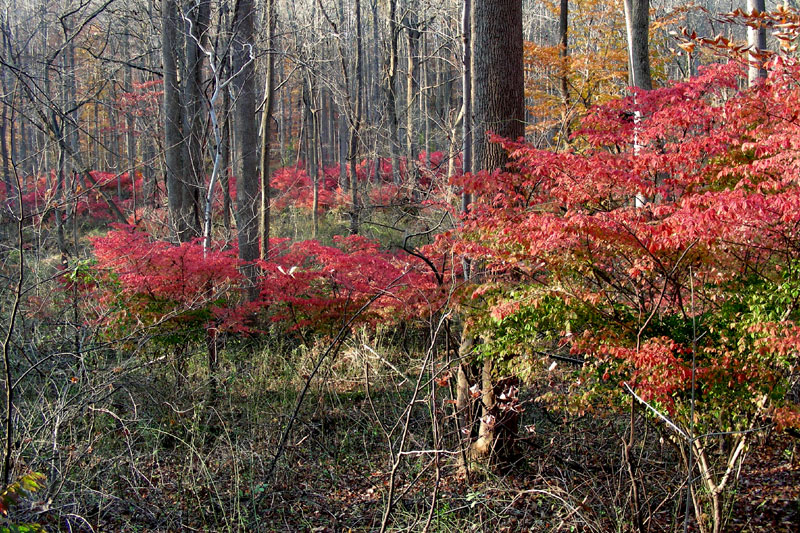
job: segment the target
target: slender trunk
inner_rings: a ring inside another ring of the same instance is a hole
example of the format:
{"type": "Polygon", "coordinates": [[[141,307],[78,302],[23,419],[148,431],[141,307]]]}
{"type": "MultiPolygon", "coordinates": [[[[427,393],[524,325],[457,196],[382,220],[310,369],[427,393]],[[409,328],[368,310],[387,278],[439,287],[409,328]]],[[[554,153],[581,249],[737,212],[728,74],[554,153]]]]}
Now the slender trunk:
{"type": "MultiPolygon", "coordinates": [[[[767,74],[764,65],[764,59],[761,54],[766,50],[766,28],[763,24],[756,28],[748,26],[747,30],[749,51],[748,56],[749,67],[748,70],[748,82],[751,87],[756,84],[759,80],[765,79],[767,74]]],[[[751,13],[763,13],[765,10],[765,0],[747,0],[747,10],[751,13]]]]}
{"type": "Polygon", "coordinates": [[[569,64],[568,31],[568,22],[569,0],[560,0],[559,23],[559,30],[560,88],[563,109],[562,114],[563,130],[564,134],[563,137],[565,141],[569,141],[570,129],[570,101],[568,84],[569,64]]]}
{"type": "Polygon", "coordinates": [[[386,99],[386,107],[390,137],[389,141],[391,154],[393,178],[396,184],[401,183],[401,177],[398,151],[399,147],[399,123],[397,113],[397,99],[396,90],[397,84],[398,46],[399,30],[397,22],[396,5],[397,0],[389,0],[388,20],[389,24],[389,53],[386,62],[385,84],[384,88],[386,99]]]}
{"type": "Polygon", "coordinates": [[[262,113],[261,164],[261,189],[259,219],[260,256],[261,260],[266,260],[269,252],[270,218],[270,154],[272,127],[272,115],[274,103],[274,62],[275,42],[274,38],[275,18],[274,0],[266,0],[266,34],[267,58],[264,101],[262,113]]]}
{"type": "MultiPolygon", "coordinates": [[[[464,0],[462,16],[462,55],[463,59],[462,72],[462,129],[463,133],[462,150],[462,172],[467,173],[473,172],[472,156],[473,144],[473,126],[472,93],[471,16],[472,0],[464,0]]],[[[468,193],[462,193],[462,212],[467,212],[471,199],[468,193]]],[[[468,279],[468,274],[464,276],[468,279]]]]}
{"type": "Polygon", "coordinates": [[[56,186],[54,214],[56,225],[57,244],[62,258],[62,263],[65,262],[68,254],[64,230],[64,214],[60,208],[65,204],[64,197],[65,197],[64,188],[66,168],[66,156],[64,147],[59,147],[58,158],[58,167],[56,171],[56,186]]]}
{"type": "MultiPolygon", "coordinates": [[[[473,141],[472,136],[472,67],[471,44],[471,21],[472,5],[471,0],[464,0],[462,14],[462,105],[462,172],[466,174],[473,171],[472,158],[473,141]]],[[[461,361],[458,371],[457,404],[457,410],[463,417],[459,425],[462,430],[469,433],[463,437],[462,450],[468,449],[471,441],[470,435],[473,416],[471,410],[466,407],[471,405],[470,396],[470,384],[467,361],[471,359],[474,340],[472,334],[465,328],[462,333],[459,350],[461,361]]],[[[471,194],[462,191],[461,202],[461,210],[464,215],[468,211],[471,201],[471,194]]],[[[464,257],[462,261],[464,281],[469,281],[471,263],[469,257],[464,257]]],[[[465,453],[463,459],[466,471],[468,472],[468,464],[465,453]]]]}
{"type": "Polygon", "coordinates": [[[313,104],[313,93],[314,89],[312,79],[312,73],[306,72],[304,77],[303,94],[304,114],[303,112],[304,125],[303,129],[304,133],[304,137],[306,170],[312,183],[312,235],[315,239],[317,235],[318,177],[317,150],[315,145],[317,137],[315,111],[313,104]]]}
{"type": "MultiPolygon", "coordinates": [[[[279,150],[278,159],[279,165],[283,163],[286,151],[287,127],[288,121],[286,115],[286,88],[281,88],[279,96],[279,118],[280,122],[279,127],[279,150]]],[[[279,78],[284,80],[284,61],[279,62],[280,69],[279,78]]]]}
{"type": "Polygon", "coordinates": [[[347,121],[344,115],[340,115],[339,120],[338,137],[339,159],[339,185],[343,191],[349,191],[349,181],[347,175],[347,159],[348,155],[347,134],[348,130],[347,121]]]}
{"type": "Polygon", "coordinates": [[[354,117],[351,125],[349,149],[348,155],[351,172],[351,212],[350,235],[358,234],[359,224],[358,180],[356,170],[357,156],[362,114],[363,70],[361,7],[360,0],[355,0],[356,48],[356,53],[354,73],[356,84],[355,92],[354,117]]]}
{"type": "MultiPolygon", "coordinates": [[[[135,128],[136,124],[134,115],[129,111],[126,114],[126,153],[128,161],[128,171],[131,183],[132,207],[134,222],[136,222],[136,160],[137,158],[135,128]]],[[[133,92],[133,81],[132,68],[128,67],[124,72],[126,89],[133,92]]],[[[129,38],[125,40],[129,52],[130,48],[129,38]]]]}
{"type": "MultiPolygon", "coordinates": [[[[419,62],[419,67],[421,79],[420,84],[420,113],[424,122],[423,131],[423,148],[425,152],[425,167],[426,171],[430,171],[431,167],[430,148],[430,94],[429,73],[428,48],[428,32],[423,32],[421,40],[422,59],[419,62]]],[[[424,19],[427,17],[427,9],[423,9],[424,19]]]]}
{"type": "Polygon", "coordinates": [[[14,151],[13,158],[16,163],[20,166],[21,173],[23,177],[22,194],[26,192],[23,178],[33,171],[28,159],[28,153],[32,148],[32,144],[29,135],[29,131],[26,124],[28,122],[23,118],[21,118],[17,121],[19,130],[19,135],[17,144],[18,150],[14,151]]]}
{"type": "Polygon", "coordinates": [[[378,0],[373,0],[371,4],[372,24],[373,33],[372,37],[373,41],[372,58],[372,79],[369,85],[372,88],[370,102],[367,108],[373,112],[375,119],[367,122],[375,125],[374,142],[374,171],[373,178],[376,183],[380,182],[381,140],[381,133],[383,124],[376,124],[381,119],[379,111],[381,104],[380,61],[379,15],[378,14],[378,0]]]}
{"type": "Polygon", "coordinates": [[[184,118],[184,132],[187,138],[184,148],[184,177],[186,181],[183,190],[183,202],[191,237],[200,236],[203,208],[201,199],[203,195],[206,169],[204,150],[207,121],[204,88],[204,73],[205,55],[201,49],[208,39],[207,35],[210,22],[210,0],[199,0],[190,7],[186,15],[187,27],[186,52],[186,83],[184,89],[184,107],[186,114],[184,118]]]}
{"type": "MultiPolygon", "coordinates": [[[[13,209],[17,203],[14,200],[16,196],[16,192],[12,182],[11,171],[11,166],[10,155],[7,142],[8,118],[8,106],[2,104],[2,116],[0,116],[0,156],[2,160],[3,183],[5,188],[5,199],[13,209]]],[[[13,137],[13,122],[11,128],[13,137]]]]}
{"type": "Polygon", "coordinates": [[[222,133],[221,162],[222,171],[221,176],[221,186],[223,193],[223,226],[225,229],[226,237],[230,237],[231,233],[231,211],[232,213],[230,186],[231,168],[231,125],[230,110],[231,108],[229,91],[224,89],[222,97],[222,114],[223,118],[222,133]]]}
{"type": "Polygon", "coordinates": [[[414,116],[416,115],[415,102],[419,92],[419,44],[421,36],[419,24],[412,10],[405,22],[408,51],[406,81],[406,149],[408,180],[409,186],[415,187],[417,174],[417,144],[415,140],[415,133],[414,116]]]}
{"type": "Polygon", "coordinates": [[[7,487],[10,481],[12,468],[11,461],[15,436],[13,424],[14,398],[13,378],[11,364],[11,347],[15,324],[22,298],[24,278],[23,219],[22,206],[20,201],[20,212],[17,218],[17,249],[19,257],[19,263],[11,313],[8,319],[6,333],[2,342],[5,387],[5,409],[4,418],[6,433],[4,448],[2,473],[3,487],[7,487]]]}
{"type": "MultiPolygon", "coordinates": [[[[0,116],[0,156],[2,159],[2,165],[3,183],[5,187],[5,199],[12,210],[16,208],[15,196],[19,193],[15,190],[11,174],[11,159],[14,154],[14,147],[13,145],[14,133],[13,110],[12,113],[12,120],[9,122],[9,105],[4,101],[0,103],[2,107],[2,116],[0,116]],[[6,139],[8,138],[11,145],[10,151],[6,139]]],[[[2,28],[2,49],[5,53],[10,55],[11,50],[10,37],[10,31],[7,26],[8,22],[6,19],[6,27],[2,28]]],[[[0,89],[2,89],[4,95],[10,95],[9,84],[6,69],[0,69],[0,89]]]]}
{"type": "Polygon", "coordinates": [[[319,220],[319,185],[321,177],[324,179],[324,168],[322,154],[322,146],[320,130],[320,119],[319,112],[312,112],[312,132],[313,142],[312,140],[314,169],[312,186],[313,190],[312,208],[313,238],[317,239],[319,220]]]}

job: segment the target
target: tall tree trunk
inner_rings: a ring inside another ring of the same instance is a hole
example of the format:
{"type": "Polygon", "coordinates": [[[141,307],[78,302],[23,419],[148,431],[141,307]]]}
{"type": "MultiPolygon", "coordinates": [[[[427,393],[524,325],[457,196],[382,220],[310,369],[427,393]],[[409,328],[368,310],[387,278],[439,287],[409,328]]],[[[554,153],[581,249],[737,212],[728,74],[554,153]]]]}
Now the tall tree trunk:
{"type": "Polygon", "coordinates": [[[393,180],[397,185],[401,180],[399,164],[399,122],[397,112],[397,97],[396,92],[397,82],[398,44],[399,32],[396,9],[397,0],[388,0],[389,48],[388,57],[385,62],[385,71],[384,88],[386,100],[386,108],[389,127],[389,140],[392,163],[393,180]]]}
{"type": "Polygon", "coordinates": [[[362,28],[360,0],[355,0],[356,50],[354,73],[356,85],[355,92],[354,115],[350,131],[350,139],[348,155],[351,173],[351,212],[350,235],[358,235],[359,227],[359,218],[358,181],[356,169],[358,154],[358,149],[361,124],[362,110],[363,76],[362,28]]]}
{"type": "Polygon", "coordinates": [[[274,0],[266,0],[266,34],[267,58],[264,101],[262,115],[261,164],[261,196],[259,226],[260,248],[260,256],[262,260],[267,260],[269,249],[270,221],[270,154],[272,127],[272,117],[274,102],[274,65],[275,43],[274,35],[275,25],[275,11],[274,0]]]}
{"type": "MultiPolygon", "coordinates": [[[[286,96],[287,90],[284,86],[279,92],[278,102],[279,104],[279,151],[278,158],[279,164],[282,164],[285,156],[287,139],[290,133],[287,133],[287,124],[290,130],[290,125],[286,115],[286,108],[291,106],[287,102],[287,98],[286,96]]],[[[284,62],[282,59],[279,63],[280,70],[279,73],[280,79],[284,79],[285,72],[284,67],[284,62]]]]}
{"type": "MultiPolygon", "coordinates": [[[[0,118],[0,156],[2,159],[2,165],[3,183],[5,187],[5,200],[12,211],[16,212],[16,192],[11,175],[11,156],[6,139],[10,136],[7,135],[9,122],[8,118],[8,106],[2,102],[2,115],[0,118]]],[[[13,123],[11,123],[11,129],[12,135],[9,137],[13,138],[13,123]]],[[[3,92],[7,93],[5,86],[3,82],[3,92]]]]}
{"type": "MultiPolygon", "coordinates": [[[[474,141],[474,164],[476,169],[494,170],[503,167],[507,160],[507,153],[498,145],[489,143],[484,132],[489,131],[506,138],[515,139],[524,136],[524,88],[523,67],[522,0],[473,0],[471,28],[472,46],[472,101],[476,134],[474,141]]],[[[472,454],[474,458],[484,458],[502,465],[507,464],[512,459],[513,447],[512,442],[519,420],[516,413],[499,409],[497,398],[498,387],[507,386],[494,383],[492,358],[485,358],[481,374],[482,402],[482,413],[477,441],[473,442],[472,454]]]]}
{"type": "Polygon", "coordinates": [[[181,91],[178,82],[178,63],[176,55],[178,51],[178,8],[175,0],[162,0],[162,41],[164,89],[165,143],[164,149],[165,157],[166,183],[170,216],[173,231],[180,242],[185,242],[192,238],[190,219],[184,202],[186,183],[183,160],[185,140],[183,134],[183,113],[181,91]]]}
{"type": "MultiPolygon", "coordinates": [[[[131,183],[132,204],[134,222],[136,222],[136,191],[135,187],[136,179],[136,161],[137,157],[136,148],[136,138],[135,131],[136,123],[135,116],[128,110],[125,117],[126,121],[126,153],[128,161],[127,167],[131,183]]],[[[133,76],[131,67],[126,67],[124,73],[126,90],[133,93],[133,76]]],[[[126,43],[127,53],[130,54],[130,39],[126,36],[126,43]]],[[[129,35],[127,29],[126,27],[126,35],[129,35]]]]}
{"type": "Polygon", "coordinates": [[[570,133],[569,115],[570,113],[570,102],[568,82],[569,67],[568,24],[569,0],[560,0],[559,21],[559,45],[560,71],[559,75],[560,81],[560,90],[563,109],[562,116],[564,141],[568,141],[570,133]]]}
{"type": "MultiPolygon", "coordinates": [[[[14,131],[13,110],[9,121],[9,105],[5,98],[12,99],[13,95],[10,89],[7,70],[3,68],[0,73],[0,87],[3,93],[3,100],[0,104],[2,108],[2,117],[0,117],[0,157],[2,157],[2,166],[3,182],[5,186],[5,199],[12,212],[16,213],[17,207],[16,197],[19,192],[15,190],[16,183],[12,180],[11,165],[11,160],[15,154],[13,149],[14,131]],[[6,138],[11,145],[10,150],[6,138]]],[[[11,55],[10,30],[6,19],[2,34],[2,49],[5,54],[11,55]]]]}
{"type": "MultiPolygon", "coordinates": [[[[223,227],[225,228],[226,238],[230,237],[232,228],[231,223],[231,216],[232,210],[230,189],[231,167],[231,152],[232,148],[231,137],[231,119],[230,112],[231,108],[230,93],[228,90],[224,90],[222,96],[222,115],[223,119],[222,132],[221,163],[222,170],[221,177],[221,187],[223,194],[223,227]]],[[[227,55],[223,70],[228,76],[230,72],[229,63],[229,57],[227,55]]]]}
{"type": "Polygon", "coordinates": [[[472,27],[472,101],[475,133],[473,154],[475,169],[493,170],[502,167],[507,160],[507,153],[498,145],[487,142],[486,132],[490,131],[503,137],[516,139],[524,135],[524,99],[523,92],[521,0],[473,0],[472,27]]]}
{"type": "MultiPolygon", "coordinates": [[[[474,119],[472,99],[472,0],[464,0],[463,5],[461,26],[462,36],[462,143],[462,172],[466,174],[474,171],[473,164],[473,151],[474,119]]],[[[466,213],[471,202],[471,194],[462,191],[461,202],[461,212],[466,213]]],[[[463,258],[463,276],[465,281],[469,281],[471,264],[469,258],[463,258]]]]}
{"type": "Polygon", "coordinates": [[[415,188],[417,175],[417,148],[414,118],[417,113],[415,106],[416,99],[419,95],[419,47],[421,35],[417,18],[412,6],[404,22],[406,28],[407,46],[408,50],[406,80],[406,149],[408,180],[408,185],[415,188]]]}
{"type": "Polygon", "coordinates": [[[380,46],[379,27],[378,0],[372,0],[370,5],[372,18],[372,34],[373,44],[371,66],[371,79],[369,85],[372,89],[370,93],[369,104],[365,107],[370,111],[372,116],[367,118],[367,122],[373,125],[374,133],[373,137],[374,145],[374,171],[373,178],[376,183],[380,183],[381,153],[381,136],[380,129],[383,125],[379,111],[382,102],[381,95],[380,70],[380,46]]]}
{"type": "Polygon", "coordinates": [[[317,126],[317,114],[314,104],[314,87],[311,72],[306,72],[304,76],[303,94],[304,114],[304,125],[303,129],[304,133],[305,154],[306,170],[312,182],[312,238],[316,238],[318,225],[317,213],[318,203],[318,186],[319,172],[317,156],[318,151],[316,144],[318,135],[317,126]]]}
{"type": "MultiPolygon", "coordinates": [[[[473,173],[473,122],[472,95],[472,69],[471,18],[472,0],[464,0],[462,15],[462,56],[463,60],[462,87],[462,130],[463,134],[462,145],[462,169],[464,173],[473,173]]],[[[471,201],[469,193],[462,193],[462,212],[466,212],[471,201]]]]}
{"type": "Polygon", "coordinates": [[[630,84],[641,89],[648,90],[652,89],[652,84],[649,53],[649,0],[624,0],[624,5],[627,35],[630,84]]]}
{"type": "MultiPolygon", "coordinates": [[[[766,28],[763,24],[756,28],[748,26],[747,30],[748,40],[748,45],[751,51],[748,55],[749,68],[748,69],[748,83],[751,87],[756,84],[758,80],[765,79],[767,74],[764,65],[764,58],[760,55],[766,48],[766,28]]],[[[747,8],[750,13],[761,13],[765,11],[765,0],[747,0],[747,8]]]]}
{"type": "Polygon", "coordinates": [[[258,295],[256,269],[253,261],[259,258],[258,235],[258,205],[259,201],[258,184],[258,145],[256,121],[256,108],[254,54],[253,50],[255,13],[253,0],[238,0],[235,8],[233,22],[234,35],[232,47],[233,59],[233,72],[237,74],[233,81],[236,148],[237,204],[237,221],[239,257],[244,263],[243,270],[248,283],[247,292],[249,301],[255,300],[258,295]]]}
{"type": "Polygon", "coordinates": [[[210,0],[199,0],[190,6],[185,16],[187,35],[185,44],[186,54],[186,83],[184,87],[184,133],[187,138],[185,143],[183,160],[185,185],[183,191],[183,201],[189,229],[193,238],[201,234],[201,220],[203,209],[201,199],[203,195],[206,169],[206,159],[204,155],[204,148],[207,130],[207,122],[204,89],[204,73],[205,55],[201,49],[208,39],[207,33],[210,21],[210,0]]]}

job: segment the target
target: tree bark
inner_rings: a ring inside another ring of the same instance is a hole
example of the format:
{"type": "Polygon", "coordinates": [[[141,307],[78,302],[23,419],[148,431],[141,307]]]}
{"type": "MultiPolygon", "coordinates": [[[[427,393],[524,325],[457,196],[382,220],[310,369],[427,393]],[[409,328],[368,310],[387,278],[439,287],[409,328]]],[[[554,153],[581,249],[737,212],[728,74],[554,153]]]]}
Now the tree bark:
{"type": "Polygon", "coordinates": [[[260,256],[262,260],[266,260],[269,252],[270,219],[270,156],[272,125],[272,118],[274,103],[274,60],[275,44],[274,40],[275,20],[275,11],[274,0],[266,0],[266,34],[267,58],[265,88],[262,117],[261,162],[261,197],[259,225],[260,247],[260,256]]]}
{"type": "MultiPolygon", "coordinates": [[[[766,49],[766,28],[763,24],[756,28],[748,26],[747,30],[749,51],[748,56],[749,67],[748,70],[748,85],[751,87],[756,84],[759,80],[765,79],[767,75],[763,58],[760,54],[766,49]]],[[[747,0],[747,9],[752,14],[761,13],[765,11],[765,0],[747,0]]]]}
{"type": "Polygon", "coordinates": [[[389,130],[389,140],[392,163],[393,180],[398,185],[401,180],[398,149],[399,145],[399,123],[397,113],[397,104],[396,85],[398,57],[398,44],[399,32],[396,9],[397,0],[389,0],[388,5],[389,38],[388,49],[388,56],[385,62],[385,69],[384,88],[386,100],[386,107],[389,130]]]}
{"type": "MultiPolygon", "coordinates": [[[[471,14],[472,4],[471,0],[464,0],[462,15],[462,43],[463,63],[462,86],[462,125],[463,138],[462,145],[462,167],[465,174],[473,171],[473,121],[472,98],[472,63],[471,40],[471,14]]],[[[462,212],[467,212],[471,199],[469,193],[462,193],[462,212]]],[[[468,278],[468,272],[465,272],[465,278],[468,278]]]]}
{"type": "Polygon", "coordinates": [[[649,53],[649,0],[624,0],[624,5],[628,46],[629,74],[630,85],[645,90],[652,90],[652,84],[649,53]]]}
{"type": "Polygon", "coordinates": [[[406,80],[406,149],[408,181],[408,185],[414,187],[417,173],[417,144],[415,140],[416,134],[415,130],[414,117],[416,115],[415,102],[419,92],[419,48],[421,33],[416,15],[412,6],[404,24],[406,29],[407,45],[408,50],[406,80]]]}
{"type": "Polygon", "coordinates": [[[505,138],[516,139],[524,135],[524,95],[522,23],[521,0],[473,0],[471,33],[472,39],[472,100],[474,123],[473,153],[475,169],[493,170],[502,167],[507,160],[507,153],[498,145],[487,142],[486,132],[490,131],[505,138]]]}
{"type": "MultiPolygon", "coordinates": [[[[471,28],[472,46],[472,101],[476,134],[473,141],[474,165],[476,169],[494,170],[503,167],[507,160],[507,155],[500,145],[489,143],[485,132],[490,131],[505,138],[516,139],[524,135],[524,85],[523,62],[522,0],[473,0],[471,28]]],[[[471,452],[473,459],[485,460],[500,465],[508,465],[513,458],[513,437],[516,433],[519,420],[517,413],[498,410],[496,387],[506,387],[504,383],[494,384],[493,360],[485,358],[481,373],[482,407],[478,438],[473,444],[471,452]]]]}
{"type": "Polygon", "coordinates": [[[350,169],[351,214],[350,227],[350,235],[358,235],[360,210],[358,198],[358,181],[356,169],[362,112],[363,74],[362,32],[361,15],[361,5],[360,0],[355,0],[356,48],[356,55],[354,73],[356,84],[355,92],[354,115],[350,128],[350,138],[348,154],[350,169]]]}
{"type": "Polygon", "coordinates": [[[559,47],[560,69],[560,88],[563,110],[563,117],[567,138],[569,135],[569,128],[568,119],[570,102],[568,85],[569,63],[568,32],[568,24],[569,0],[560,0],[559,21],[559,47]]]}
{"type": "Polygon", "coordinates": [[[186,182],[184,173],[183,156],[185,142],[182,129],[183,123],[183,114],[181,93],[178,81],[178,66],[176,54],[178,53],[178,9],[176,0],[162,0],[162,46],[163,60],[165,135],[165,159],[168,202],[172,229],[179,241],[184,242],[191,239],[190,219],[184,203],[186,182]]]}
{"type": "Polygon", "coordinates": [[[205,55],[200,47],[206,43],[210,17],[210,0],[200,0],[190,6],[184,18],[186,23],[187,37],[185,43],[185,57],[184,114],[183,118],[185,141],[183,155],[184,187],[182,191],[184,208],[186,215],[190,238],[199,236],[201,232],[201,219],[203,208],[200,201],[203,194],[206,169],[206,160],[203,149],[207,133],[205,97],[203,93],[205,55]]]}
{"type": "Polygon", "coordinates": [[[253,261],[259,258],[258,235],[258,205],[259,201],[258,156],[258,143],[256,121],[256,107],[254,53],[253,49],[255,22],[255,8],[253,0],[238,0],[235,7],[233,22],[234,37],[232,45],[234,82],[233,80],[236,151],[237,203],[237,230],[239,250],[239,257],[244,263],[242,269],[247,281],[247,294],[250,302],[258,297],[256,269],[253,261]]]}

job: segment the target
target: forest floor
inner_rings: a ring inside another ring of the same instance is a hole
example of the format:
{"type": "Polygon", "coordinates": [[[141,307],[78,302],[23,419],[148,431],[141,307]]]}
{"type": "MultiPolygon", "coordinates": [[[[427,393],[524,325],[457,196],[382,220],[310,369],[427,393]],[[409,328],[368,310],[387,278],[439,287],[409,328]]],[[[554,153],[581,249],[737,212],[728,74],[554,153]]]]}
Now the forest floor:
{"type": "MultiPolygon", "coordinates": [[[[390,485],[394,486],[392,509],[386,522],[390,531],[481,532],[632,532],[630,471],[622,460],[622,446],[630,432],[630,417],[606,408],[580,417],[557,416],[532,400],[544,391],[527,388],[519,443],[520,461],[502,474],[471,468],[468,479],[454,451],[458,449],[447,386],[424,388],[411,409],[413,367],[404,377],[395,372],[378,373],[379,361],[368,363],[345,355],[334,367],[326,369],[301,406],[271,483],[267,479],[278,442],[294,407],[309,364],[300,362],[232,363],[219,380],[216,400],[209,401],[207,384],[199,374],[180,384],[167,373],[131,375],[116,385],[122,393],[110,399],[117,420],[98,411],[85,427],[87,447],[76,444],[63,471],[71,473],[60,494],[61,507],[40,511],[34,517],[49,530],[150,532],[165,531],[300,531],[323,532],[378,531],[384,521],[390,485]],[[65,516],[80,516],[84,522],[65,527],[65,516]],[[436,425],[431,415],[431,393],[437,397],[436,425]],[[434,446],[434,425],[442,440],[434,446]],[[404,455],[397,454],[405,432],[404,455]]],[[[772,433],[746,457],[725,531],[755,533],[800,532],[800,463],[796,438],[772,433]]],[[[632,455],[645,532],[683,531],[684,477],[675,453],[653,421],[638,418],[632,455]]],[[[688,531],[699,531],[692,520],[688,531]]]]}

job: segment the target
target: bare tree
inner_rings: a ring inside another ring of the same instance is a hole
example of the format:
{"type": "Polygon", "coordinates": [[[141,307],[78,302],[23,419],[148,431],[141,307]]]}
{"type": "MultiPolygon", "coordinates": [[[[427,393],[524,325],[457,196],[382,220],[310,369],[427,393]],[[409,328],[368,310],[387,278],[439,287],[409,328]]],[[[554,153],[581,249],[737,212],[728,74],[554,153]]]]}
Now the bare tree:
{"type": "Polygon", "coordinates": [[[258,176],[258,145],[256,117],[255,70],[253,60],[253,51],[255,32],[255,12],[253,0],[237,0],[233,18],[233,69],[237,74],[233,81],[236,146],[237,206],[237,221],[239,252],[240,259],[245,262],[244,271],[249,283],[248,298],[253,301],[258,295],[256,279],[256,267],[251,263],[259,257],[258,230],[259,181],[258,176]]]}

